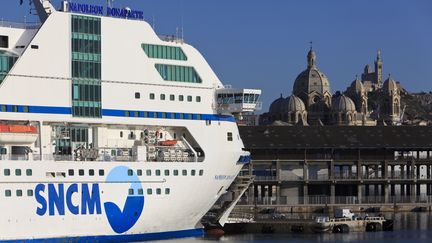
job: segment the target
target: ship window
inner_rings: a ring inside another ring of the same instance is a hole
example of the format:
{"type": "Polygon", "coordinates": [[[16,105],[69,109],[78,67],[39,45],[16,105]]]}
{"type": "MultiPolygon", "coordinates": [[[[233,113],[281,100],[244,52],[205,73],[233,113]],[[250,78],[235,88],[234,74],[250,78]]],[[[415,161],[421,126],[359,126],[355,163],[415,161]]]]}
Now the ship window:
{"type": "Polygon", "coordinates": [[[184,96],[183,95],[179,95],[179,101],[184,101],[184,96]]]}
{"type": "Polygon", "coordinates": [[[10,169],[4,169],[4,175],[6,176],[10,176],[10,169]]]}
{"type": "Polygon", "coordinates": [[[154,93],[150,93],[149,96],[150,99],[153,100],[155,99],[155,94],[154,93]]]}
{"type": "Polygon", "coordinates": [[[11,190],[5,190],[5,196],[7,197],[11,197],[11,190]]]}
{"type": "Polygon", "coordinates": [[[16,190],[16,196],[18,197],[22,197],[22,190],[18,189],[20,190],[16,190]]]}
{"type": "Polygon", "coordinates": [[[227,141],[233,141],[233,136],[232,132],[228,132],[227,135],[227,141]]]}
{"type": "Polygon", "coordinates": [[[9,48],[9,37],[7,36],[0,35],[0,48],[9,48]]]}
{"type": "Polygon", "coordinates": [[[7,109],[6,105],[1,105],[1,110],[2,112],[6,112],[7,110],[7,109]]]}
{"type": "Polygon", "coordinates": [[[197,114],[197,120],[202,120],[202,115],[201,114],[197,114]]]}
{"type": "Polygon", "coordinates": [[[123,131],[120,131],[120,138],[124,137],[123,136],[123,131]]]}
{"type": "Polygon", "coordinates": [[[142,170],[138,169],[140,170],[137,170],[137,174],[138,176],[142,176],[142,170]]]}
{"type": "Polygon", "coordinates": [[[133,176],[133,170],[132,169],[128,169],[128,173],[127,171],[128,175],[129,176],[133,176]]]}
{"type": "Polygon", "coordinates": [[[22,112],[27,113],[29,112],[29,110],[28,106],[23,106],[22,108],[22,112]]]}
{"type": "Polygon", "coordinates": [[[69,169],[68,172],[69,177],[70,176],[74,176],[74,170],[73,169],[69,169]]]}
{"type": "Polygon", "coordinates": [[[16,169],[15,172],[16,177],[17,176],[21,176],[21,169],[16,169]]]}
{"type": "Polygon", "coordinates": [[[178,170],[174,170],[173,173],[174,176],[178,176],[179,172],[178,174],[178,170]]]}
{"type": "Polygon", "coordinates": [[[187,170],[182,170],[182,174],[183,176],[187,176],[187,170]]]}
{"type": "Polygon", "coordinates": [[[169,174],[169,170],[165,170],[164,172],[165,176],[169,176],[170,172],[169,174]]]}
{"type": "Polygon", "coordinates": [[[135,99],[140,99],[140,93],[139,92],[135,92],[135,99]]]}
{"type": "Polygon", "coordinates": [[[150,188],[147,189],[147,194],[150,195],[152,195],[152,189],[150,188]]]}
{"type": "Polygon", "coordinates": [[[165,194],[168,194],[166,195],[170,194],[170,188],[165,188],[165,194]]]}
{"type": "Polygon", "coordinates": [[[165,100],[165,94],[160,94],[160,98],[161,100],[165,100]]]}
{"type": "Polygon", "coordinates": [[[188,102],[192,102],[192,96],[187,96],[187,100],[188,102]]]}
{"type": "Polygon", "coordinates": [[[201,97],[200,96],[196,96],[196,102],[201,102],[201,97]]]}
{"type": "Polygon", "coordinates": [[[199,176],[203,176],[203,172],[205,171],[201,170],[199,172],[199,176]]]}
{"type": "Polygon", "coordinates": [[[138,189],[138,195],[143,195],[143,189],[138,189]]]}
{"type": "Polygon", "coordinates": [[[39,49],[39,46],[37,45],[31,45],[31,48],[34,49],[39,49]]]}
{"type": "Polygon", "coordinates": [[[129,196],[130,195],[133,195],[134,193],[134,189],[132,188],[131,187],[128,191],[129,196]]]}
{"type": "Polygon", "coordinates": [[[27,177],[28,176],[32,176],[32,170],[31,169],[27,169],[26,172],[27,177]]]}
{"type": "Polygon", "coordinates": [[[147,111],[144,112],[144,117],[148,117],[149,116],[147,111]]]}
{"type": "Polygon", "coordinates": [[[29,189],[27,191],[27,196],[32,197],[33,195],[33,190],[29,189]]]}
{"type": "Polygon", "coordinates": [[[155,174],[157,175],[155,176],[160,176],[161,175],[161,171],[160,170],[156,170],[155,174]]]}
{"type": "Polygon", "coordinates": [[[160,64],[155,64],[155,68],[159,73],[162,78],[166,81],[175,81],[179,82],[196,83],[202,83],[202,81],[200,77],[194,68],[192,67],[174,65],[160,64]]]}
{"type": "Polygon", "coordinates": [[[81,169],[79,171],[79,176],[84,176],[84,171],[85,170],[81,169]]]}
{"type": "Polygon", "coordinates": [[[104,170],[100,169],[102,170],[99,170],[99,176],[104,176],[104,170]]]}
{"type": "Polygon", "coordinates": [[[170,96],[170,100],[173,101],[175,100],[175,95],[171,94],[170,96]]]}
{"type": "Polygon", "coordinates": [[[125,117],[129,117],[129,112],[127,111],[124,112],[125,117]]]}
{"type": "Polygon", "coordinates": [[[18,106],[12,106],[12,112],[18,112],[18,106]]]}
{"type": "Polygon", "coordinates": [[[147,170],[146,173],[147,176],[151,176],[152,172],[151,174],[151,170],[147,170]]]}
{"type": "Polygon", "coordinates": [[[156,194],[159,195],[161,194],[161,189],[159,188],[156,189],[156,194]]]}
{"type": "Polygon", "coordinates": [[[183,51],[182,51],[181,47],[170,46],[160,45],[146,44],[142,44],[141,46],[144,51],[149,58],[167,59],[172,60],[187,60],[187,58],[183,51]]]}
{"type": "Polygon", "coordinates": [[[93,169],[90,169],[89,171],[89,175],[92,176],[94,176],[95,173],[93,169]]]}

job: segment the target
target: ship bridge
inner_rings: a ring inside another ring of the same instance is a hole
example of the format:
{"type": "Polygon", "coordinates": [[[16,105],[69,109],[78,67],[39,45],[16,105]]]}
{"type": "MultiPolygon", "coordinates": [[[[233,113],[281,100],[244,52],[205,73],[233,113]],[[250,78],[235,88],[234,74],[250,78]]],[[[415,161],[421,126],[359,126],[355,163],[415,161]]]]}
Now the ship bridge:
{"type": "Polygon", "coordinates": [[[223,88],[216,90],[217,104],[217,112],[221,114],[227,113],[236,114],[241,113],[252,112],[256,110],[261,110],[262,106],[262,102],[258,102],[259,97],[261,94],[261,90],[257,89],[247,89],[233,88],[228,85],[223,88]]]}

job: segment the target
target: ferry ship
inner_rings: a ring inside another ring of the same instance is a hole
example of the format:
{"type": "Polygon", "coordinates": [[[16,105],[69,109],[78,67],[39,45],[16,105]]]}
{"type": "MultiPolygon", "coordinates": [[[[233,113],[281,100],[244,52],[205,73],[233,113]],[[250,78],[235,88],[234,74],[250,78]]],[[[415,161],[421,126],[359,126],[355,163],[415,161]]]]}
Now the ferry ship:
{"type": "Polygon", "coordinates": [[[0,242],[60,242],[118,242],[203,235],[200,220],[232,183],[242,166],[250,161],[249,153],[244,151],[235,118],[260,107],[258,100],[261,91],[254,89],[237,89],[223,85],[201,54],[193,47],[176,37],[158,36],[143,18],[143,12],[124,8],[117,8],[64,1],[57,10],[49,0],[30,0],[40,19],[40,25],[0,22],[0,209],[0,242]]]}

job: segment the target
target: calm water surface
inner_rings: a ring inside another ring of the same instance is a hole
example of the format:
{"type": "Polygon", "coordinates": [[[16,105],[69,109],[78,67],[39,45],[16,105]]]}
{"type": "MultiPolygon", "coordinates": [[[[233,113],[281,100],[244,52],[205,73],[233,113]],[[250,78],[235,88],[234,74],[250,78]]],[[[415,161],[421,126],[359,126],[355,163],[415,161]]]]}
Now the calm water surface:
{"type": "Polygon", "coordinates": [[[371,243],[432,243],[432,213],[400,213],[396,214],[385,214],[386,218],[391,218],[395,219],[394,232],[368,232],[362,233],[354,232],[346,234],[260,234],[250,234],[226,235],[220,238],[216,238],[207,236],[196,238],[188,238],[171,240],[153,241],[157,243],[190,242],[194,243],[205,242],[209,243],[212,242],[284,242],[296,243],[337,242],[347,242],[358,243],[356,242],[371,243]]]}

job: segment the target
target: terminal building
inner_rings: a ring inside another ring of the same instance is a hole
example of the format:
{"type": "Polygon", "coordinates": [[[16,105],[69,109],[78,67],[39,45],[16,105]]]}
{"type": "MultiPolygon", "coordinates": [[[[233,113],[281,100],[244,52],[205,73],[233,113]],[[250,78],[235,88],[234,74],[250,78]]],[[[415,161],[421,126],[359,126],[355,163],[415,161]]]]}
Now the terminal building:
{"type": "Polygon", "coordinates": [[[291,205],[314,204],[326,205],[337,204],[402,203],[431,202],[432,188],[432,130],[428,127],[412,126],[271,126],[244,126],[239,128],[246,149],[251,152],[252,162],[242,170],[243,175],[254,175],[254,182],[243,196],[241,203],[252,205],[291,205]]]}

